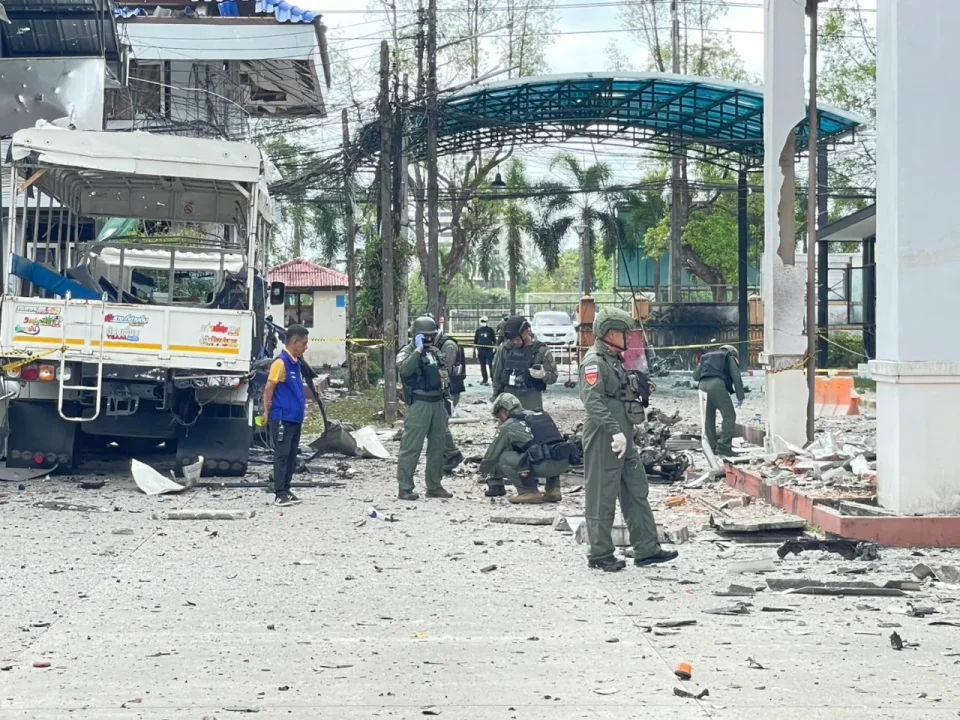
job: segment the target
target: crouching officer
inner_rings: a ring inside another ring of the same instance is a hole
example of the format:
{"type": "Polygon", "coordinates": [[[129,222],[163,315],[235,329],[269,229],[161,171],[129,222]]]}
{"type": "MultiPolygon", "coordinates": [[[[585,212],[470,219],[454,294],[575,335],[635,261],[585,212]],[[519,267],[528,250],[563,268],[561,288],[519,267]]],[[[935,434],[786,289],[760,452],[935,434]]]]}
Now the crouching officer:
{"type": "Polygon", "coordinates": [[[558,376],[555,360],[547,345],[537,340],[533,334],[529,322],[520,315],[509,319],[505,325],[504,332],[505,340],[494,358],[493,375],[494,397],[506,391],[517,397],[525,409],[538,412],[543,410],[542,393],[546,390],[548,385],[556,383],[558,376]]]}
{"type": "Polygon", "coordinates": [[[594,323],[596,338],[594,346],[586,354],[580,366],[580,396],[586,412],[583,427],[586,526],[590,544],[588,567],[617,572],[625,567],[625,562],[616,557],[612,534],[618,496],[635,556],[634,565],[644,566],[671,560],[677,557],[677,551],[665,551],[659,545],[655,521],[648,500],[648,484],[643,465],[633,439],[634,424],[643,420],[644,378],[623,368],[623,354],[627,344],[627,332],[636,327],[632,317],[622,310],[602,308],[597,314],[594,323]]]}
{"type": "Polygon", "coordinates": [[[517,504],[539,504],[545,502],[558,502],[562,499],[559,475],[568,469],[573,446],[566,442],[549,414],[525,411],[517,397],[505,392],[494,400],[493,413],[501,424],[479,467],[480,472],[488,477],[487,497],[505,496],[504,477],[513,482],[517,489],[517,495],[510,498],[509,502],[517,504]],[[538,478],[545,478],[548,490],[542,494],[538,488],[538,478]]]}
{"type": "Polygon", "coordinates": [[[701,398],[701,407],[704,407],[702,432],[714,453],[721,456],[729,456],[733,454],[732,443],[736,422],[736,411],[730,395],[736,392],[737,400],[736,409],[741,408],[744,398],[744,389],[740,373],[738,351],[733,345],[724,345],[717,350],[706,353],[702,356],[693,376],[694,381],[698,381],[698,387],[701,398]],[[721,431],[718,440],[716,429],[716,413],[719,409],[722,418],[721,431]]]}
{"type": "Polygon", "coordinates": [[[428,316],[417,317],[412,326],[413,342],[401,349],[397,359],[398,372],[403,385],[404,399],[408,405],[398,457],[397,474],[400,500],[416,500],[420,497],[415,491],[414,474],[425,439],[427,443],[425,477],[428,497],[451,498],[451,494],[442,487],[441,481],[446,425],[444,405],[444,383],[441,375],[442,363],[439,350],[434,346],[439,330],[436,321],[428,316]]]}

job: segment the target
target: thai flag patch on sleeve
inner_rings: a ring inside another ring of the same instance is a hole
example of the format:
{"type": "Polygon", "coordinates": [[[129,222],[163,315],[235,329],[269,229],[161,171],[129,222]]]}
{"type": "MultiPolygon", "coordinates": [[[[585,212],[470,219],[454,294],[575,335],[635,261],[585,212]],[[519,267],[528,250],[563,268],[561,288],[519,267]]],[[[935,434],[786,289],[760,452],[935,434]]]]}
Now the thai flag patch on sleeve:
{"type": "Polygon", "coordinates": [[[596,364],[585,366],[584,371],[584,379],[587,384],[592,386],[596,384],[599,378],[599,370],[596,364]]]}

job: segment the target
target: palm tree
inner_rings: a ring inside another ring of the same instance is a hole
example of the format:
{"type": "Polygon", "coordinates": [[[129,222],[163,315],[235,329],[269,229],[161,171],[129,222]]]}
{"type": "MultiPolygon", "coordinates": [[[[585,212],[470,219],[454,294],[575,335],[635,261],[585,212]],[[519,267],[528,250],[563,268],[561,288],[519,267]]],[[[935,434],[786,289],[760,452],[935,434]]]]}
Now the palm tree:
{"type": "Polygon", "coordinates": [[[564,197],[555,196],[554,212],[567,211],[566,216],[580,234],[583,269],[584,294],[589,293],[593,288],[593,256],[600,242],[605,257],[611,257],[622,237],[622,230],[613,211],[614,200],[607,195],[607,209],[602,208],[603,199],[606,194],[606,187],[613,174],[606,162],[583,167],[577,157],[571,153],[559,153],[549,167],[572,181],[578,192],[564,197]]]}

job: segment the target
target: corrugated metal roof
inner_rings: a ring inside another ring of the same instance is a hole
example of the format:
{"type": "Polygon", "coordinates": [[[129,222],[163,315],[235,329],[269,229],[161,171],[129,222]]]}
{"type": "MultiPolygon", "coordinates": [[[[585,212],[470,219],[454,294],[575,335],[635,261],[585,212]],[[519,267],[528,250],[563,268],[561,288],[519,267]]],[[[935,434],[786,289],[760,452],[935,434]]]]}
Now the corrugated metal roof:
{"type": "Polygon", "coordinates": [[[349,277],[335,270],[321,266],[301,258],[297,258],[281,264],[271,269],[268,275],[270,282],[282,282],[290,289],[349,288],[349,277]]]}
{"type": "MultiPolygon", "coordinates": [[[[278,22],[301,23],[310,23],[321,17],[321,13],[301,8],[287,0],[257,0],[253,11],[258,14],[272,14],[278,22]]],[[[220,17],[240,17],[246,15],[236,0],[193,0],[194,2],[217,3],[220,17]]],[[[114,8],[116,16],[125,18],[149,16],[151,14],[146,8],[118,5],[114,8]]],[[[163,0],[157,0],[157,6],[163,5],[163,0]]]]}
{"type": "Polygon", "coordinates": [[[94,56],[105,55],[108,60],[118,61],[119,51],[112,0],[3,0],[3,6],[10,20],[9,24],[0,22],[0,38],[4,57],[71,56],[94,56]]]}

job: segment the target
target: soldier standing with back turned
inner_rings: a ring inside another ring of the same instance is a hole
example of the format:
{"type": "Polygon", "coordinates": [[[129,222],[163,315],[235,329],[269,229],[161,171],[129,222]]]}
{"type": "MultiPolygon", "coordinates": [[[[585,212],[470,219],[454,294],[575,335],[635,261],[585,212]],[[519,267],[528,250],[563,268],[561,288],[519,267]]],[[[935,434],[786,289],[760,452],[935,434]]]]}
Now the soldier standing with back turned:
{"type": "Polygon", "coordinates": [[[636,327],[632,317],[622,310],[604,308],[597,313],[594,323],[596,338],[594,347],[587,352],[580,366],[580,396],[586,412],[583,429],[586,523],[590,546],[588,558],[589,567],[614,572],[625,568],[625,562],[615,556],[612,532],[618,496],[635,556],[634,565],[643,566],[670,561],[678,556],[677,551],[665,551],[659,545],[655,521],[648,500],[649,488],[644,468],[633,440],[634,424],[643,420],[642,385],[640,378],[624,369],[622,355],[627,345],[626,333],[636,327]]]}
{"type": "Polygon", "coordinates": [[[694,381],[698,381],[698,389],[702,398],[706,398],[702,431],[714,454],[722,456],[729,456],[733,455],[732,442],[736,424],[736,411],[730,395],[735,392],[737,397],[736,409],[741,408],[744,398],[744,389],[740,372],[738,352],[733,345],[724,345],[717,350],[706,353],[702,356],[693,376],[694,381]],[[716,413],[719,409],[722,418],[721,431],[718,440],[716,429],[716,413]]]}

